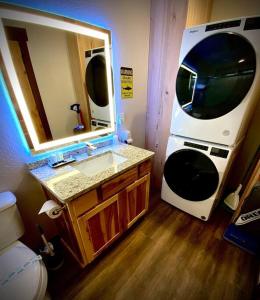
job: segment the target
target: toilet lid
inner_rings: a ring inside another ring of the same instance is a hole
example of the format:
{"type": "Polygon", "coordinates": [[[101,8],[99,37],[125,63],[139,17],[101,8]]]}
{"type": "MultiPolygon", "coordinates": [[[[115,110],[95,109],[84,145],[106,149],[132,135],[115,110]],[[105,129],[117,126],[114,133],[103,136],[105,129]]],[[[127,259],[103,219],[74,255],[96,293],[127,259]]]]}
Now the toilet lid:
{"type": "Polygon", "coordinates": [[[1,300],[10,299],[16,300],[15,299],[23,300],[33,299],[37,298],[38,290],[41,285],[42,275],[42,265],[40,262],[40,256],[38,256],[30,249],[20,242],[18,241],[11,245],[5,252],[0,255],[0,290],[1,300]]]}

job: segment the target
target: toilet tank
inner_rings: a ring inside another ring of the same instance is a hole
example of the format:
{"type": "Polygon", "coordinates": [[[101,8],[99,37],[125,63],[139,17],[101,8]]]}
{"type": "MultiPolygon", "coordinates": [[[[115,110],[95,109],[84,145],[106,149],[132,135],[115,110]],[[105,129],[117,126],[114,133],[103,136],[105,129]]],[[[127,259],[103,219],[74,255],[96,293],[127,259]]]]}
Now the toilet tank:
{"type": "Polygon", "coordinates": [[[24,231],[24,226],[18,209],[16,205],[16,198],[14,194],[8,191],[0,193],[0,250],[1,250],[17,240],[23,235],[24,231]]]}

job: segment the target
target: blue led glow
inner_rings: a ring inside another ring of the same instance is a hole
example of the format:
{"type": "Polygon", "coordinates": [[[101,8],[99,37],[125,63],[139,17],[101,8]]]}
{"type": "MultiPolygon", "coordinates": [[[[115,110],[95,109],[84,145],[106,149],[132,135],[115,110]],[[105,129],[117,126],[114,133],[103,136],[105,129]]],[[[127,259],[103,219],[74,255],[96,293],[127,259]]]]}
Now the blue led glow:
{"type": "Polygon", "coordinates": [[[1,2],[25,7],[35,9],[64,17],[66,17],[85,22],[104,28],[109,29],[108,22],[109,21],[101,12],[98,8],[98,5],[95,4],[95,1],[87,3],[89,1],[80,0],[76,1],[72,1],[46,0],[42,1],[28,0],[7,0],[5,1],[0,1],[1,2]],[[88,7],[88,9],[85,8],[88,7]]]}
{"type": "Polygon", "coordinates": [[[0,76],[1,88],[3,92],[4,96],[4,101],[6,101],[11,114],[12,122],[9,127],[10,127],[10,129],[14,127],[17,131],[22,144],[27,154],[30,154],[30,150],[25,137],[18,118],[11,99],[7,88],[4,80],[2,72],[1,71],[0,76]]]}
{"type": "Polygon", "coordinates": [[[115,107],[114,106],[115,111],[115,116],[116,124],[119,124],[118,120],[119,116],[120,115],[116,112],[121,112],[122,110],[121,103],[120,98],[121,100],[121,94],[120,96],[121,91],[118,87],[122,86],[121,85],[119,72],[116,73],[115,69],[116,70],[120,70],[120,65],[118,60],[119,54],[119,49],[117,41],[114,37],[114,36],[111,32],[112,38],[112,61],[111,61],[113,72],[114,93],[115,107]]]}
{"type": "Polygon", "coordinates": [[[75,144],[67,146],[52,150],[47,151],[43,153],[35,154],[32,156],[31,157],[31,162],[34,161],[44,159],[48,157],[52,154],[54,154],[59,152],[66,153],[64,152],[75,150],[84,146],[84,144],[82,143],[77,143],[79,144],[75,144]]]}
{"type": "Polygon", "coordinates": [[[95,143],[99,143],[111,140],[112,139],[113,139],[114,134],[110,134],[105,136],[92,139],[91,142],[95,143]]]}
{"type": "MultiPolygon", "coordinates": [[[[2,72],[0,74],[0,78],[1,88],[2,88],[5,99],[4,99],[7,103],[12,117],[10,126],[8,126],[10,129],[13,128],[18,132],[21,142],[25,151],[28,156],[28,161],[33,161],[46,158],[52,154],[59,152],[63,152],[63,153],[68,151],[75,150],[84,146],[85,144],[82,142],[52,150],[46,152],[33,155],[31,153],[25,137],[18,118],[11,100],[9,93],[4,80],[2,72]]],[[[96,143],[100,142],[104,142],[112,139],[113,138],[113,134],[109,134],[109,135],[92,139],[91,142],[96,143]]]]}
{"type": "MultiPolygon", "coordinates": [[[[69,1],[47,0],[43,1],[25,0],[9,0],[0,2],[4,3],[13,4],[22,6],[43,11],[62,16],[64,16],[88,23],[111,30],[111,20],[106,15],[105,11],[101,12],[95,2],[93,2],[94,7],[86,11],[86,1],[78,1],[73,4],[69,1]]],[[[28,156],[28,161],[33,161],[45,158],[56,152],[63,152],[80,148],[85,145],[83,143],[79,143],[59,148],[60,149],[51,150],[47,152],[32,155],[24,135],[11,100],[2,75],[1,73],[1,84],[10,109],[15,127],[18,132],[25,150],[28,156]]],[[[113,50],[112,55],[113,57],[112,62],[113,76],[115,91],[114,89],[115,107],[115,111],[121,111],[120,90],[116,88],[120,86],[120,77],[117,73],[117,70],[120,70],[120,66],[118,62],[119,52],[119,48],[114,35],[111,43],[113,43],[112,48],[113,50]]],[[[92,139],[91,142],[102,142],[113,138],[113,134],[111,134],[106,136],[92,139]]],[[[9,125],[13,128],[13,123],[9,125]]],[[[117,120],[116,114],[115,116],[116,122],[117,120]]]]}
{"type": "MultiPolygon", "coordinates": [[[[85,143],[83,142],[79,142],[79,143],[63,147],[45,152],[44,153],[36,154],[33,156],[33,160],[30,161],[33,161],[47,158],[48,157],[52,154],[54,154],[58,152],[62,152],[63,153],[81,148],[85,146],[85,143]]],[[[98,143],[108,141],[112,139],[113,139],[113,134],[109,134],[109,135],[102,137],[100,137],[89,140],[89,142],[94,143],[98,143]]]]}

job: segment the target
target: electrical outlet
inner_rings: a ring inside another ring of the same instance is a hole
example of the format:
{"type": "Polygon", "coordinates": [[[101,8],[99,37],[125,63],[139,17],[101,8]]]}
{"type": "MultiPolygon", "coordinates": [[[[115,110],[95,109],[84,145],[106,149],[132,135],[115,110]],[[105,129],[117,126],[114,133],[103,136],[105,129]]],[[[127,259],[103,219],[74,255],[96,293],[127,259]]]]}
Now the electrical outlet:
{"type": "Polygon", "coordinates": [[[123,111],[122,114],[121,112],[119,116],[120,124],[124,124],[125,120],[125,114],[123,111]]]}

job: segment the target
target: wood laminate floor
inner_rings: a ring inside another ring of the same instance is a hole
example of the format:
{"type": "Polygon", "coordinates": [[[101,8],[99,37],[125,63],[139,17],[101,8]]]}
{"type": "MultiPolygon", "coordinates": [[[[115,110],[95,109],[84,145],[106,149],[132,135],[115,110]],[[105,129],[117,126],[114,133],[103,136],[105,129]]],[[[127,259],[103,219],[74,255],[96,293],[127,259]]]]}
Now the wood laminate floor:
{"type": "Polygon", "coordinates": [[[257,259],[222,239],[223,233],[231,216],[221,209],[216,210],[211,219],[205,223],[171,206],[155,197],[149,213],[124,236],[118,240],[115,244],[90,265],[83,270],[78,268],[75,262],[67,257],[65,266],[57,272],[49,275],[50,291],[54,299],[132,300],[137,299],[147,300],[188,299],[225,299],[229,300],[236,299],[251,299],[257,266],[256,260],[257,259]]]}

